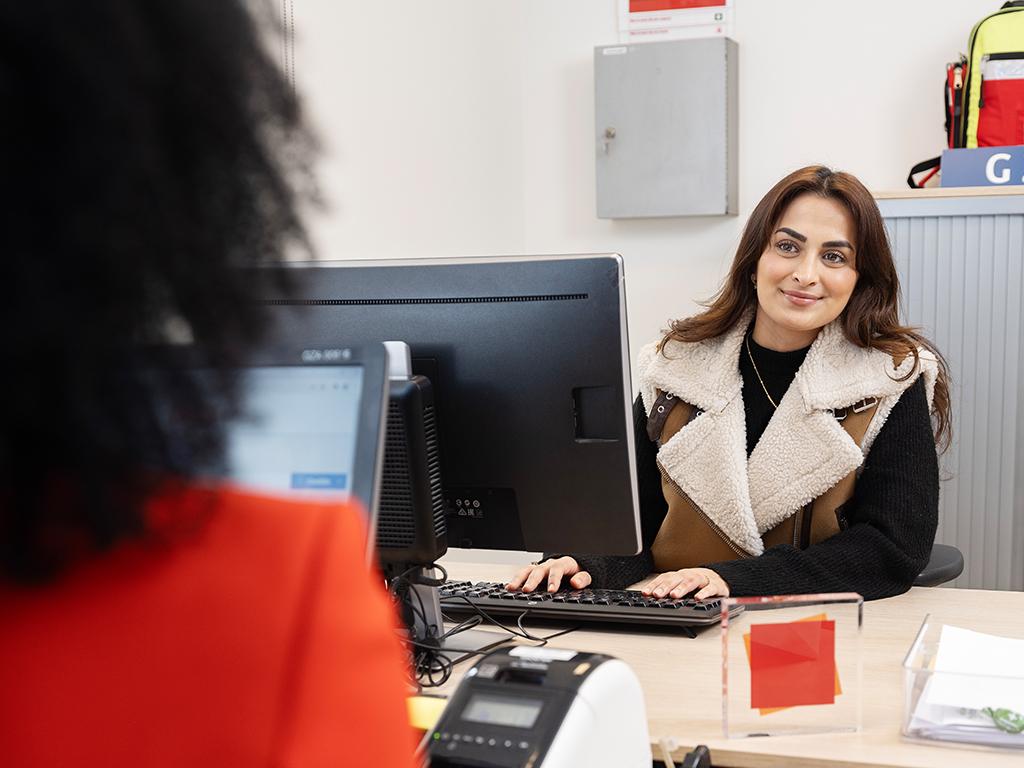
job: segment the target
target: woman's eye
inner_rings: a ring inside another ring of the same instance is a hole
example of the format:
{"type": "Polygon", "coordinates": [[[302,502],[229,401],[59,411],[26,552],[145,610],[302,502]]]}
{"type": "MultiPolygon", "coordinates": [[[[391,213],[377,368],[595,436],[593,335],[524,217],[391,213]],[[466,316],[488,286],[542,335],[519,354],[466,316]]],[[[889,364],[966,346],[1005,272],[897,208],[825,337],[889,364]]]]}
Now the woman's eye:
{"type": "Polygon", "coordinates": [[[776,247],[782,252],[788,254],[793,254],[797,252],[798,248],[793,242],[789,241],[779,241],[776,247]]]}
{"type": "Polygon", "coordinates": [[[846,257],[841,253],[833,251],[823,254],[822,258],[828,262],[834,264],[842,264],[846,262],[846,257]]]}

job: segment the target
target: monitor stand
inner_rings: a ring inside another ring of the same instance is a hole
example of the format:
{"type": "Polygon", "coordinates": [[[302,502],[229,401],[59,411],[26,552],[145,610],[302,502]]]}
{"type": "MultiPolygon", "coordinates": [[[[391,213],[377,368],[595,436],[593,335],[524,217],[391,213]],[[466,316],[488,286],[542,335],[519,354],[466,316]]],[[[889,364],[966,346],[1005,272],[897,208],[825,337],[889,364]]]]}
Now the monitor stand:
{"type": "MultiPolygon", "coordinates": [[[[416,636],[421,637],[436,636],[444,633],[445,629],[440,604],[438,587],[424,584],[414,584],[405,598],[417,607],[412,613],[414,620],[413,630],[416,636]],[[419,615],[421,606],[424,616],[419,615]]],[[[477,629],[466,629],[442,640],[438,652],[448,658],[451,663],[456,663],[471,655],[476,654],[514,639],[506,631],[495,632],[477,629]]]]}

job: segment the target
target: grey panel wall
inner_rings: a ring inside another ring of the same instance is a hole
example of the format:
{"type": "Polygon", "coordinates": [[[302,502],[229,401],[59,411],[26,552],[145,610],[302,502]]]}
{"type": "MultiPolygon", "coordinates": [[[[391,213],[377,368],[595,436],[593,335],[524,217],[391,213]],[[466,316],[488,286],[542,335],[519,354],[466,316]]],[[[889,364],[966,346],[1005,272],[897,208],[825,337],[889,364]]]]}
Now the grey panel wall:
{"type": "Polygon", "coordinates": [[[958,546],[965,556],[965,571],[953,586],[995,589],[1024,589],[1024,329],[1024,313],[1020,307],[1024,289],[1024,199],[1023,195],[879,201],[892,242],[903,293],[903,318],[908,324],[920,326],[946,357],[952,377],[953,444],[941,460],[942,476],[938,541],[958,546]]]}

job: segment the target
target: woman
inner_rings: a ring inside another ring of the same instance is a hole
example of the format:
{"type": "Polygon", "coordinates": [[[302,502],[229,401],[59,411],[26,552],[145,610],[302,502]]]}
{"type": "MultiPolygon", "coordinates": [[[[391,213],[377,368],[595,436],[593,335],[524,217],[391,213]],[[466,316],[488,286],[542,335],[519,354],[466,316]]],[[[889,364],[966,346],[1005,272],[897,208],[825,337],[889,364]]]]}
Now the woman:
{"type": "Polygon", "coordinates": [[[898,321],[899,283],[882,220],[872,196],[853,175],[810,166],[786,176],[759,202],[747,223],[726,284],[704,313],[674,323],[665,338],[640,350],[638,368],[641,393],[634,408],[644,550],[636,557],[555,556],[519,572],[508,588],[556,590],[565,578],[572,587],[622,588],[655,573],[642,590],[657,597],[752,595],[855,591],[872,600],[906,591],[928,560],[937,526],[938,478],[936,443],[948,444],[950,416],[946,365],[931,343],[898,321]]]}
{"type": "Polygon", "coordinates": [[[274,258],[306,242],[297,211],[306,194],[311,145],[291,89],[263,47],[262,34],[240,0],[40,1],[0,4],[3,187],[0,220],[4,234],[5,297],[0,306],[0,339],[5,356],[0,407],[0,762],[5,766],[99,766],[412,765],[413,736],[406,724],[404,669],[381,579],[365,569],[365,533],[358,509],[325,503],[300,503],[201,483],[192,476],[218,459],[220,432],[165,433],[161,413],[200,413],[236,401],[231,372],[260,340],[264,319],[255,287],[231,267],[274,258]],[[190,388],[162,358],[143,366],[134,353],[138,346],[190,338],[206,353],[205,366],[219,372],[211,392],[190,388]]]}

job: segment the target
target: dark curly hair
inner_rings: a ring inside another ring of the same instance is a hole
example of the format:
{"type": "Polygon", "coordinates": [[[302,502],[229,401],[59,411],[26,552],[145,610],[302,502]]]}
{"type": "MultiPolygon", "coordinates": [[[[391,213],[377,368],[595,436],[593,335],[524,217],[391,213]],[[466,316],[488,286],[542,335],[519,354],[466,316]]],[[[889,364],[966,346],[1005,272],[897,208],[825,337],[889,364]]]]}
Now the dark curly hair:
{"type": "Polygon", "coordinates": [[[235,400],[230,371],[259,340],[266,319],[252,296],[257,287],[232,267],[283,258],[287,249],[310,249],[297,209],[316,196],[309,167],[315,143],[303,127],[295,95],[265,48],[269,7],[254,19],[245,0],[37,0],[0,5],[0,177],[3,181],[0,217],[8,275],[0,317],[0,349],[6,357],[0,392],[0,566],[6,579],[28,583],[52,577],[79,554],[99,551],[146,531],[142,510],[148,496],[169,477],[187,478],[194,468],[215,458],[221,446],[217,430],[174,440],[159,426],[162,409],[193,411],[235,400]],[[163,344],[178,337],[195,341],[204,365],[219,372],[213,390],[199,391],[157,357],[143,365],[134,353],[142,345],[163,344]]]}

